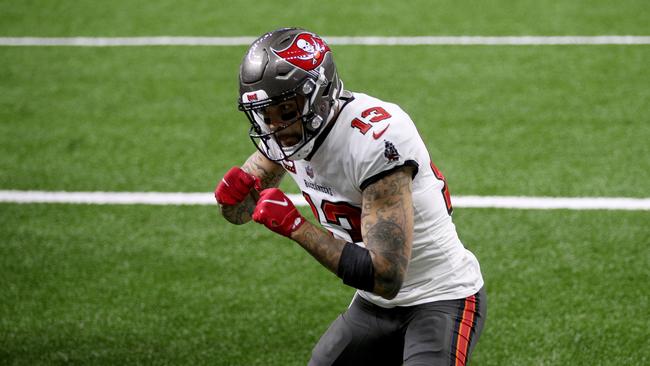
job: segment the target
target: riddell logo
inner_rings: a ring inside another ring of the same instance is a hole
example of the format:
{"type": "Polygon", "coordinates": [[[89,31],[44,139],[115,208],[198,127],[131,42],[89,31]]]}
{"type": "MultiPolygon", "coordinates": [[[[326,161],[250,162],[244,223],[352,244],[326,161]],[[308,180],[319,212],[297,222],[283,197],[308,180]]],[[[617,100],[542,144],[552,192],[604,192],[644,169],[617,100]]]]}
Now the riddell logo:
{"type": "Polygon", "coordinates": [[[330,52],[330,49],[321,38],[309,33],[300,33],[294,40],[291,45],[284,49],[279,51],[273,50],[275,54],[297,67],[309,71],[313,70],[321,64],[327,52],[330,52]]]}
{"type": "Polygon", "coordinates": [[[242,97],[242,101],[246,103],[250,103],[259,101],[264,100],[268,98],[268,94],[262,89],[258,89],[258,90],[251,91],[243,94],[242,97]]]}

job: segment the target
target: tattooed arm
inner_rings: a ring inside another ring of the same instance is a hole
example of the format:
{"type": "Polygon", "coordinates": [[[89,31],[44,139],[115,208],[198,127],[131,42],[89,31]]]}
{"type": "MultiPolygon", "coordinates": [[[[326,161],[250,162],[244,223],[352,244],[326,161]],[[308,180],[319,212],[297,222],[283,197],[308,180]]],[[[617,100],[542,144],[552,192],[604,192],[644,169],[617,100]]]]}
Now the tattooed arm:
{"type": "MultiPolygon", "coordinates": [[[[368,186],[363,192],[363,202],[361,220],[364,242],[371,255],[374,271],[374,293],[388,299],[394,298],[401,288],[410,258],[413,236],[413,212],[411,188],[412,178],[412,167],[404,167],[368,186]]],[[[302,246],[324,266],[337,275],[341,253],[346,243],[344,240],[337,239],[307,221],[297,230],[291,234],[291,238],[302,246]]]]}
{"type": "MultiPolygon", "coordinates": [[[[278,186],[285,172],[280,165],[269,160],[258,151],[255,151],[247,160],[241,168],[244,171],[259,178],[262,185],[262,189],[274,187],[278,186]]],[[[222,215],[230,222],[234,224],[243,224],[251,220],[251,215],[256,205],[259,196],[257,192],[253,190],[246,198],[243,202],[237,205],[230,206],[226,205],[220,205],[222,215]]]]}
{"type": "Polygon", "coordinates": [[[401,288],[411,256],[413,233],[414,217],[411,188],[413,167],[404,167],[368,186],[363,192],[363,203],[361,219],[361,230],[366,246],[370,251],[375,271],[375,282],[374,293],[388,299],[394,298],[401,288]]]}

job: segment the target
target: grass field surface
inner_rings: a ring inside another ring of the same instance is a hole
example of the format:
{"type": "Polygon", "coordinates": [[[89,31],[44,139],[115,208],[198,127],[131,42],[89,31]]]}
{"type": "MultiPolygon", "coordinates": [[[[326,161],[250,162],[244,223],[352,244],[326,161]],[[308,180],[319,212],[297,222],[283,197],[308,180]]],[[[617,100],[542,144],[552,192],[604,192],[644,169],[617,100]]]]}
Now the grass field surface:
{"type": "Polygon", "coordinates": [[[1,0],[0,6],[2,36],[145,36],[158,35],[225,36],[258,35],[271,29],[287,26],[300,26],[315,30],[324,35],[592,35],[610,34],[623,35],[647,35],[650,10],[644,0],[620,0],[614,4],[605,0],[550,0],[542,1],[526,0],[516,1],[498,0],[449,2],[440,0],[416,0],[402,1],[380,0],[371,2],[338,0],[328,1],[307,0],[299,2],[283,0],[273,1],[240,2],[191,0],[180,3],[171,0],[151,1],[137,1],[117,0],[109,2],[86,0],[37,1],[31,0],[21,1],[1,0]]]}
{"type": "MultiPolygon", "coordinates": [[[[215,207],[112,205],[0,204],[0,365],[92,364],[221,365],[305,365],[315,341],[349,302],[354,293],[297,246],[254,223],[239,227],[225,223],[215,207]]],[[[650,197],[650,73],[650,46],[455,46],[373,47],[334,46],[335,56],[345,87],[398,103],[412,116],[437,165],[446,173],[453,195],[593,196],[650,197]]],[[[0,47],[0,189],[90,191],[209,192],[229,167],[241,163],[252,151],[246,118],[236,110],[238,65],[247,47],[118,47],[114,48],[0,47]]],[[[650,279],[650,212],[548,210],[456,209],[453,217],[462,240],[479,258],[489,294],[489,319],[471,365],[637,365],[650,363],[647,285],[650,279]]],[[[650,35],[649,9],[643,1],[492,1],[482,2],[358,2],[265,2],[238,4],[193,1],[183,2],[0,1],[0,36],[253,36],[283,25],[301,25],[326,35],[650,35]]],[[[298,192],[290,182],[281,185],[288,192],[298,192]]]]}
{"type": "MultiPolygon", "coordinates": [[[[312,346],[333,318],[346,307],[353,292],[299,248],[252,223],[243,228],[227,225],[214,208],[141,207],[50,205],[4,205],[0,217],[3,223],[0,273],[5,283],[0,310],[0,357],[9,363],[144,364],[305,365],[312,346]]],[[[488,285],[489,317],[473,365],[563,365],[634,364],[650,357],[645,341],[648,320],[640,315],[648,308],[648,296],[642,285],[650,279],[647,252],[647,214],[612,212],[523,211],[511,210],[462,210],[455,216],[462,240],[479,256],[488,285]]]]}

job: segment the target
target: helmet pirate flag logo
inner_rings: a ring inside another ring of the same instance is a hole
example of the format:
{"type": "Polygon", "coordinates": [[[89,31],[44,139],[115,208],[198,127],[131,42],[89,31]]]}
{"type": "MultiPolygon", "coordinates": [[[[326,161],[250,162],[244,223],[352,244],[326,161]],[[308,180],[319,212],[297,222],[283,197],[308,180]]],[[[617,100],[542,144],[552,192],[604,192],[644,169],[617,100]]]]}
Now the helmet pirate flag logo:
{"type": "Polygon", "coordinates": [[[288,62],[306,71],[311,71],[318,67],[322,62],[327,52],[331,52],[329,46],[319,37],[309,33],[300,33],[294,40],[291,45],[284,49],[279,51],[273,50],[274,53],[288,62]]]}

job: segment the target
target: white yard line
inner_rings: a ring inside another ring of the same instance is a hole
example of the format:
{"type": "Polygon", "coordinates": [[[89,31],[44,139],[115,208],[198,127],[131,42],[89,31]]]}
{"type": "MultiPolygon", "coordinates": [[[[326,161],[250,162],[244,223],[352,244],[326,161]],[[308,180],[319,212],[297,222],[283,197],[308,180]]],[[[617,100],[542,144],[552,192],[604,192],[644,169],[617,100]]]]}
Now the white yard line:
{"type": "Polygon", "coordinates": [[[452,198],[452,204],[457,207],[499,208],[520,209],[557,209],[590,210],[598,209],[609,210],[650,210],[650,198],[596,197],[536,197],[514,196],[457,196],[452,198]]]}
{"type": "MultiPolygon", "coordinates": [[[[603,35],[599,36],[431,36],[397,37],[366,36],[362,37],[342,36],[322,37],[329,43],[333,45],[484,45],[646,45],[650,44],[650,36],[614,35],[603,35]]],[[[0,37],[0,46],[76,46],[95,47],[118,46],[249,46],[257,37],[246,36],[234,37],[192,37],[170,36],[153,36],[151,37],[0,37]]]]}
{"type": "MultiPolygon", "coordinates": [[[[212,193],[173,193],[151,192],[82,192],[38,191],[0,190],[0,202],[13,203],[57,203],[80,204],[133,204],[156,205],[212,205],[216,204],[212,193]]],[[[501,196],[452,196],[452,202],[455,207],[489,208],[528,209],[614,210],[650,210],[650,198],[585,197],[568,198],[564,197],[523,197],[501,196]]],[[[307,204],[301,194],[288,194],[289,198],[298,206],[306,206],[307,204]]]]}

